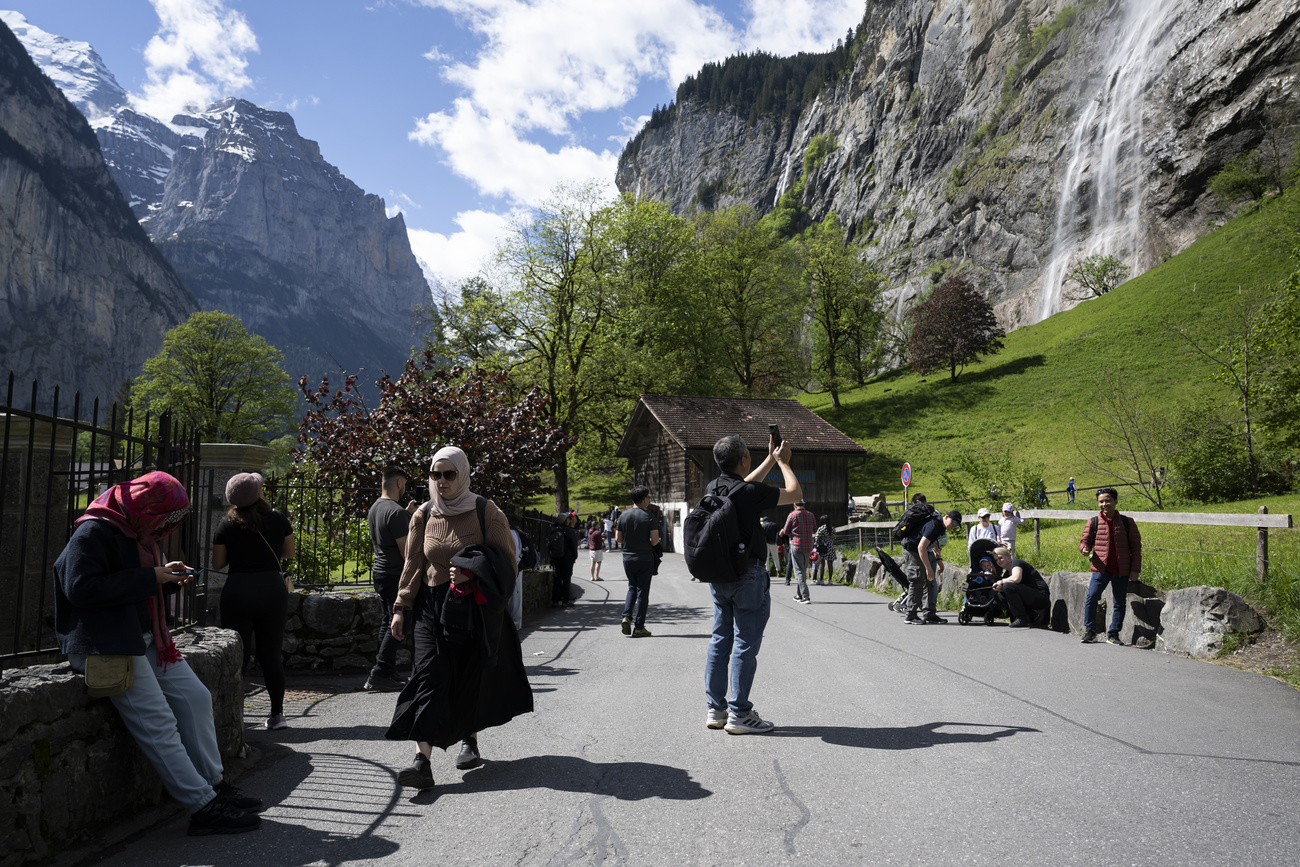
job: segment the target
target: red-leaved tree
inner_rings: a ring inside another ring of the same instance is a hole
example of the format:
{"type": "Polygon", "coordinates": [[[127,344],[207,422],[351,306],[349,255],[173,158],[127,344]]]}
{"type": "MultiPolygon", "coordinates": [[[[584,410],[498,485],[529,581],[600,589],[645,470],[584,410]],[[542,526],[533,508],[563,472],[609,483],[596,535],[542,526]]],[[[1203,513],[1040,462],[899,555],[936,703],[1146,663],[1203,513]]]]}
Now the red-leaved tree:
{"type": "MultiPolygon", "coordinates": [[[[376,382],[376,405],[370,406],[358,390],[356,374],[347,374],[342,389],[331,389],[327,378],[313,389],[303,376],[298,384],[311,408],[301,421],[298,439],[304,449],[297,454],[300,464],[334,479],[376,485],[384,467],[392,465],[407,471],[416,486],[427,477],[430,458],[443,445],[459,446],[470,460],[473,490],[501,504],[516,503],[552,489],[543,478],[576,441],[548,420],[544,397],[535,389],[517,399],[509,396],[505,373],[462,369],[439,370],[434,353],[426,350],[418,360],[409,360],[396,380],[386,373],[376,382]]],[[[356,517],[365,516],[371,496],[359,491],[326,508],[331,512],[356,517]]]]}
{"type": "Polygon", "coordinates": [[[954,380],[965,365],[979,360],[980,356],[993,353],[1002,348],[1005,331],[998,323],[991,303],[965,278],[953,276],[940,283],[927,298],[912,307],[908,314],[914,323],[908,347],[911,365],[914,372],[925,374],[946,368],[950,370],[950,380],[954,380]]]}

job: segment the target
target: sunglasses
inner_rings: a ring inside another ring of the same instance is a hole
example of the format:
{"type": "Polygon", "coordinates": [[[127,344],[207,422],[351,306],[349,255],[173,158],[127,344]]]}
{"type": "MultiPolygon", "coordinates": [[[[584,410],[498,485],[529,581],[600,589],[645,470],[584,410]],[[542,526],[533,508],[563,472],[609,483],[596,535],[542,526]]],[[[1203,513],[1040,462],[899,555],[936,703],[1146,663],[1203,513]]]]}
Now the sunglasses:
{"type": "Polygon", "coordinates": [[[444,478],[448,481],[453,481],[457,478],[458,472],[453,469],[452,470],[440,471],[432,470],[429,472],[430,478],[436,481],[444,478]]]}

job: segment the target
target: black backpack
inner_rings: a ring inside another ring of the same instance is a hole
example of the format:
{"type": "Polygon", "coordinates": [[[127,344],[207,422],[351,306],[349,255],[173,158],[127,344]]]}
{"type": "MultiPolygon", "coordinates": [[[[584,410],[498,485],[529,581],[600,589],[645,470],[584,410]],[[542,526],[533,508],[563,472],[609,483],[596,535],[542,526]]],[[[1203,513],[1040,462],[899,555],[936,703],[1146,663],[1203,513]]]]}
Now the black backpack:
{"type": "Polygon", "coordinates": [[[548,553],[552,563],[562,562],[566,557],[566,534],[562,526],[556,526],[552,530],[548,540],[548,553]]]}
{"type": "Polygon", "coordinates": [[[913,503],[908,507],[890,532],[891,538],[897,541],[902,541],[917,535],[929,520],[936,518],[940,515],[935,508],[927,503],[913,503]]]}
{"type": "Polygon", "coordinates": [[[744,548],[737,511],[730,497],[730,490],[723,490],[716,480],[710,489],[683,521],[684,557],[688,569],[694,578],[704,583],[727,583],[739,579],[749,568],[750,557],[744,548]]]}
{"type": "Polygon", "coordinates": [[[539,561],[537,550],[533,545],[531,538],[523,530],[516,530],[519,536],[521,549],[519,563],[519,570],[524,571],[533,570],[537,568],[539,561]]]}

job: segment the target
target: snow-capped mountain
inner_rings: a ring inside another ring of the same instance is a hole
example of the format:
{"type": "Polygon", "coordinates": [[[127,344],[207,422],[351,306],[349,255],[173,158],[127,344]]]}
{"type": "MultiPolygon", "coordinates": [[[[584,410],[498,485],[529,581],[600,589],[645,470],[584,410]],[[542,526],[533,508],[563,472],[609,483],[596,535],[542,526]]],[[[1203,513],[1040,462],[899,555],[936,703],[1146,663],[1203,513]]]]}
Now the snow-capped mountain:
{"type": "Polygon", "coordinates": [[[134,110],[127,94],[91,46],[44,32],[16,12],[0,12],[41,68],[90,121],[111,174],[143,226],[205,309],[218,309],[234,314],[286,354],[286,370],[313,378],[341,367],[398,370],[411,350],[411,308],[430,302],[429,286],[411,250],[403,216],[386,217],[383,199],[366,193],[322,157],[317,143],[299,136],[292,116],[229,97],[200,112],[175,116],[169,124],[134,110]]]}

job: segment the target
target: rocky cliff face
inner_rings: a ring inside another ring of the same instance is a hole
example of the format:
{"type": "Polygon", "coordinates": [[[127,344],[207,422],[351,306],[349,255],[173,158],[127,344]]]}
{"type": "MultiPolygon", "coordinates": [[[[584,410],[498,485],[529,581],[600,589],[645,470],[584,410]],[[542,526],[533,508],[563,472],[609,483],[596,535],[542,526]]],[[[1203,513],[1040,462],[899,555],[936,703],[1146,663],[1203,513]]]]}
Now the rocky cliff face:
{"type": "Polygon", "coordinates": [[[143,362],[160,348],[164,331],[184,320],[198,305],[165,258],[152,245],[111,178],[88,122],[53,82],[40,71],[9,28],[0,23],[0,378],[14,370],[21,382],[36,377],[47,387],[62,385],[66,396],[61,408],[68,409],[72,390],[110,402],[124,380],[137,375],[143,362]]]}
{"type": "Polygon", "coordinates": [[[410,352],[413,306],[431,301],[428,285],[410,248],[402,216],[386,217],[383,200],[363,191],[322,158],[317,143],[300,137],[289,114],[267,110],[240,99],[225,99],[194,116],[177,116],[172,124],[207,130],[202,138],[185,137],[176,151],[160,205],[142,223],[206,308],[231,312],[284,352],[290,373],[317,376],[339,368],[397,371],[410,352]]]}
{"type": "Polygon", "coordinates": [[[1098,0],[1071,4],[1063,0],[898,0],[870,3],[849,71],[826,85],[791,121],[757,118],[694,100],[676,105],[666,121],[634,138],[619,162],[618,188],[665,201],[681,214],[700,206],[701,199],[721,206],[745,201],[764,211],[801,180],[804,153],[817,135],[830,138],[835,149],[802,180],[801,206],[810,220],[834,210],[896,280],[899,309],[945,269],[963,267],[990,293],[1005,324],[1012,327],[1040,320],[1071,303],[1061,292],[1067,266],[1092,252],[1118,255],[1138,274],[1186,246],[1222,215],[1205,192],[1206,181],[1226,162],[1260,142],[1266,105],[1294,89],[1300,30],[1300,0],[1098,0]],[[1040,26],[1045,45],[1026,45],[1024,34],[1040,26]]]}

